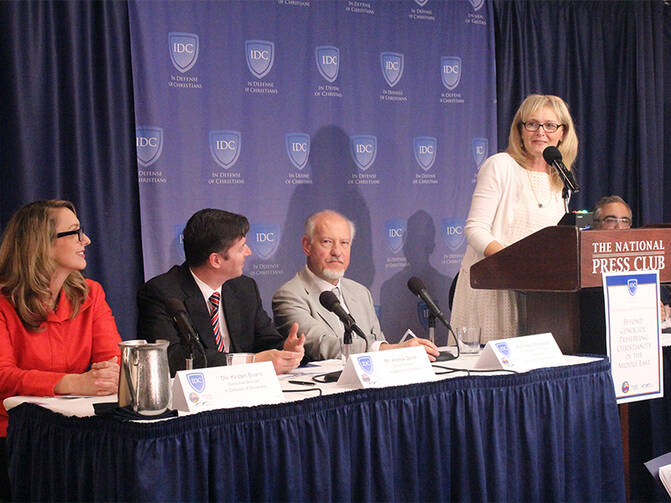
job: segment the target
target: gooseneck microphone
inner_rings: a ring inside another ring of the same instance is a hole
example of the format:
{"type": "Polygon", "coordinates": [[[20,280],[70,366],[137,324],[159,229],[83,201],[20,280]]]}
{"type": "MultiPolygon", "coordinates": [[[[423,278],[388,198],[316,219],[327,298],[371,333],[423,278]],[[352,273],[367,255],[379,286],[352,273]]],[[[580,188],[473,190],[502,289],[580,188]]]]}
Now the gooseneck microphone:
{"type": "Polygon", "coordinates": [[[564,165],[562,155],[558,148],[554,146],[549,146],[544,149],[542,156],[547,164],[554,167],[562,180],[566,189],[567,189],[576,194],[580,189],[573,173],[564,165]]]}
{"type": "Polygon", "coordinates": [[[166,307],[171,318],[175,323],[185,343],[187,364],[187,370],[192,369],[193,355],[192,357],[194,343],[198,346],[204,359],[204,367],[207,367],[207,360],[204,349],[202,345],[198,334],[194,327],[183,302],[176,298],[168,298],[166,301],[166,307]]]}
{"type": "Polygon", "coordinates": [[[431,313],[444,324],[447,328],[451,330],[451,327],[444,314],[433,300],[426,289],[421,279],[417,277],[411,277],[408,281],[407,285],[411,292],[418,297],[424,302],[431,313]]]}
{"type": "Polygon", "coordinates": [[[320,294],[319,298],[321,305],[331,312],[337,315],[345,327],[345,329],[354,332],[366,342],[366,346],[368,342],[364,333],[356,324],[354,319],[344,308],[339,301],[337,296],[331,291],[326,290],[320,294]]]}
{"type": "MultiPolygon", "coordinates": [[[[445,316],[438,306],[433,300],[426,289],[421,279],[413,276],[408,280],[407,285],[410,291],[421,299],[426,305],[434,319],[429,321],[431,326],[431,322],[435,328],[435,318],[439,319],[447,328],[454,338],[457,346],[457,354],[455,355],[448,351],[442,351],[436,361],[448,361],[458,358],[460,354],[460,348],[455,334],[445,316]]],[[[433,328],[430,328],[430,337],[433,338],[433,328]]]]}

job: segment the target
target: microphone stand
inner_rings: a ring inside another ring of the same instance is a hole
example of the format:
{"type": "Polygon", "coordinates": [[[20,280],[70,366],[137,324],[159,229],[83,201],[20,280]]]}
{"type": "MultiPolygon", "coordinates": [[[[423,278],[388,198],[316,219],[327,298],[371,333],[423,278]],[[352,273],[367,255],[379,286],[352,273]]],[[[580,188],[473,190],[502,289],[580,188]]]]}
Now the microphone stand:
{"type": "Polygon", "coordinates": [[[429,312],[428,321],[428,332],[429,340],[433,343],[435,344],[435,333],[436,321],[436,317],[433,313],[429,312]]]}
{"type": "Polygon", "coordinates": [[[342,359],[344,364],[352,353],[352,329],[350,325],[345,325],[343,337],[343,348],[342,359]]]}
{"type": "Polygon", "coordinates": [[[193,344],[192,337],[187,336],[185,344],[185,370],[193,370],[193,344]]]}

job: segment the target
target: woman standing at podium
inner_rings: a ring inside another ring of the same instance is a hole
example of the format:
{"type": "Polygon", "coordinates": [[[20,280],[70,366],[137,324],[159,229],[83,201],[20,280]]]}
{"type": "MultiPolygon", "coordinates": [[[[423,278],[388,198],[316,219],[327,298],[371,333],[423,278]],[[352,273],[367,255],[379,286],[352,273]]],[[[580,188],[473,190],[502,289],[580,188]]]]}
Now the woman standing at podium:
{"type": "Polygon", "coordinates": [[[25,205],[13,215],[4,231],[0,248],[0,500],[8,497],[7,469],[4,463],[8,418],[2,402],[5,398],[16,395],[52,396],[57,394],[72,395],[109,395],[117,392],[119,369],[118,361],[120,337],[112,313],[100,284],[84,278],[80,271],[86,267],[85,248],[91,241],[83,231],[71,202],[56,200],[42,200],[25,205]]]}
{"type": "Polygon", "coordinates": [[[482,331],[482,342],[525,334],[525,327],[520,325],[526,318],[523,298],[510,290],[473,290],[470,285],[470,267],[476,262],[545,227],[556,225],[563,215],[562,182],[554,169],[545,162],[542,153],[549,146],[559,147],[566,167],[570,170],[577,155],[578,141],[567,105],[561,98],[550,95],[529,95],[516,112],[510,130],[507,151],[490,156],[480,167],[465,228],[468,246],[462,262],[456,286],[450,323],[455,327],[480,327],[482,331]]]}

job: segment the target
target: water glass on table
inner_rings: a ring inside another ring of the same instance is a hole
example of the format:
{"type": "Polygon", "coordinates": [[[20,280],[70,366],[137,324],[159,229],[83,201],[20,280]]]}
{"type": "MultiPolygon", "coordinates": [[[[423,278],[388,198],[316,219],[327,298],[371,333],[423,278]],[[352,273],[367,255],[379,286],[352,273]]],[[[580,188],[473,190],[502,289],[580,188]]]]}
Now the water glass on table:
{"type": "Polygon", "coordinates": [[[467,354],[476,355],[480,353],[481,333],[481,328],[477,327],[457,327],[457,338],[461,355],[462,354],[467,354]]]}

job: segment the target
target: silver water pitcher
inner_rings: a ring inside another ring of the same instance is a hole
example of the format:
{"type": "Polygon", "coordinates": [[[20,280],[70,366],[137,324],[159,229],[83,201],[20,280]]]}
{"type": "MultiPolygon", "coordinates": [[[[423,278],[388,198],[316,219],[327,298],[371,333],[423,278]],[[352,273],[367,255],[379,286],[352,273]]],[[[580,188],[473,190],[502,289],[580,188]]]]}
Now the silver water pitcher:
{"type": "Polygon", "coordinates": [[[130,407],[134,412],[148,416],[159,415],[167,410],[170,399],[170,376],[167,353],[169,342],[165,340],[157,340],[154,344],[143,340],[120,341],[121,354],[120,371],[118,391],[118,401],[120,407],[130,407]]]}

